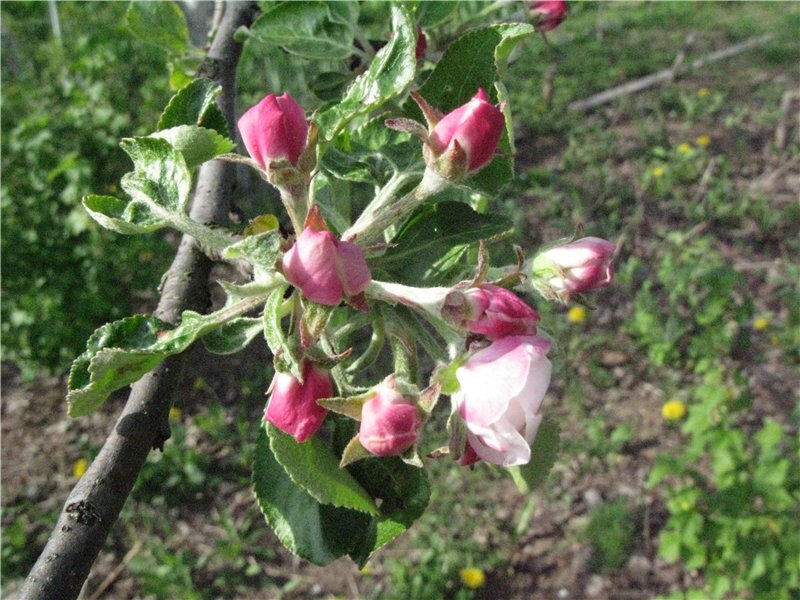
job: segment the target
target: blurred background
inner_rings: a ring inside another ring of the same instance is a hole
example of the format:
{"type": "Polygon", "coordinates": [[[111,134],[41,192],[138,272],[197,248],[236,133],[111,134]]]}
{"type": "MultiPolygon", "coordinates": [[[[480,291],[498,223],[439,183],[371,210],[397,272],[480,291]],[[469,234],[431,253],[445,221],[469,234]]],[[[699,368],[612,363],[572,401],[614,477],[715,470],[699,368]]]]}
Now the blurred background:
{"type": "MultiPolygon", "coordinates": [[[[543,327],[557,339],[554,382],[545,408],[562,426],[562,451],[545,487],[525,498],[501,470],[480,464],[474,471],[434,460],[431,507],[419,523],[361,570],[343,559],[324,569],[307,565],[281,549],[253,501],[249,478],[253,444],[272,371],[267,348],[258,340],[243,354],[221,360],[195,348],[197,370],[187,373],[171,415],[174,434],[162,453],[152,454],[90,577],[82,598],[759,598],[800,599],[800,468],[798,456],[800,381],[800,69],[800,5],[792,3],[574,2],[564,25],[516,51],[505,77],[516,126],[517,177],[489,208],[512,216],[526,254],[585,225],[586,234],[615,240],[619,247],[616,283],[593,296],[596,307],[540,305],[543,327]],[[677,78],[585,111],[571,104],[620,84],[670,68],[683,50],[690,61],[767,34],[758,44],[728,58],[681,72],[677,78]]],[[[126,30],[124,2],[2,2],[2,588],[10,598],[35,561],[69,491],[97,453],[125,399],[118,393],[98,413],[71,422],[64,407],[65,375],[93,329],[109,320],[154,309],[158,284],[179,239],[175,235],[119,236],[97,226],[79,205],[82,194],[113,193],[130,164],[118,145],[119,138],[150,133],[181,75],[162,50],[139,41],[126,30]]],[[[290,58],[269,64],[246,47],[239,69],[240,112],[268,91],[288,89],[309,109],[323,100],[289,85],[303,71],[290,58]]],[[[213,3],[184,4],[195,44],[202,46],[213,3]]],[[[488,4],[460,1],[452,10],[474,12],[488,4]]],[[[437,53],[436,35],[429,37],[429,52],[437,53]]]]}

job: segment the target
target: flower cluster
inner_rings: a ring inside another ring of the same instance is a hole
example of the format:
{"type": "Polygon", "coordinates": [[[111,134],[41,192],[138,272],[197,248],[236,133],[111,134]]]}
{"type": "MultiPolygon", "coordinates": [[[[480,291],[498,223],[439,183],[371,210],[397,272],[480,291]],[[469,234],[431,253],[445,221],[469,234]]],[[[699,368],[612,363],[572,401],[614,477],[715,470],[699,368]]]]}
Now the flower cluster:
{"type": "MultiPolygon", "coordinates": [[[[305,312],[320,304],[324,316],[343,302],[361,311],[371,311],[375,302],[403,303],[459,337],[461,349],[453,354],[451,366],[440,364],[437,373],[450,368],[455,385],[450,389],[453,414],[463,424],[465,435],[452,453],[465,466],[481,460],[504,466],[526,465],[542,418],[542,405],[551,377],[550,342],[538,332],[539,313],[500,280],[488,282],[485,268],[474,279],[443,288],[417,288],[373,280],[363,239],[370,239],[389,223],[397,223],[427,196],[444,186],[474,175],[493,160],[506,127],[503,105],[493,104],[485,90],[479,89],[471,100],[443,115],[417,94],[412,94],[425,117],[426,125],[407,119],[388,120],[386,126],[416,135],[422,142],[426,173],[417,189],[408,197],[370,209],[341,238],[328,227],[317,204],[307,205],[308,185],[315,162],[314,135],[303,110],[288,94],[267,96],[239,119],[240,135],[254,163],[278,189],[295,226],[295,236],[285,241],[283,256],[276,262],[283,276],[302,299],[294,326],[302,329],[299,370],[277,369],[264,418],[302,443],[318,433],[331,409],[360,421],[357,434],[345,451],[343,463],[367,456],[416,456],[416,447],[442,385],[435,372],[429,387],[422,392],[407,374],[394,373],[361,394],[336,396],[329,366],[307,349],[314,344],[322,329],[308,326],[305,312]]],[[[547,298],[563,300],[601,287],[611,282],[613,243],[590,237],[553,247],[532,259],[530,283],[547,298]]],[[[553,29],[565,16],[564,2],[537,2],[540,30],[553,29]]],[[[424,55],[425,37],[419,30],[418,58],[424,55]]],[[[525,278],[518,269],[515,283],[525,278]]]]}

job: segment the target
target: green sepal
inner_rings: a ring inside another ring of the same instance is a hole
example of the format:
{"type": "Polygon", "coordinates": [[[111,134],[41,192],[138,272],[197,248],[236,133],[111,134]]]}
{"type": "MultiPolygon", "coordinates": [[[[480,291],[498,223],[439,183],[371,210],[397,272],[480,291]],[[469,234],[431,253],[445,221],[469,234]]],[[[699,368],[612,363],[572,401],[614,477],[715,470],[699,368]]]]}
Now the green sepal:
{"type": "Polygon", "coordinates": [[[334,311],[338,307],[323,305],[311,301],[303,300],[303,311],[299,326],[301,344],[304,348],[308,348],[317,341],[319,337],[324,331],[334,311]]]}
{"type": "Polygon", "coordinates": [[[467,440],[467,431],[462,418],[454,409],[450,415],[447,422],[446,428],[449,434],[448,443],[449,454],[454,460],[458,461],[465,451],[467,440]]]}
{"type": "Polygon", "coordinates": [[[154,216],[146,204],[134,201],[127,201],[110,196],[88,195],[82,199],[82,204],[91,217],[102,226],[118,233],[127,235],[153,232],[168,225],[163,221],[154,216]]]}
{"type": "Polygon", "coordinates": [[[510,474],[521,493],[528,494],[544,483],[557,457],[560,441],[560,427],[556,422],[545,417],[540,425],[534,442],[531,448],[531,461],[525,465],[507,468],[510,474]]]}
{"type": "Polygon", "coordinates": [[[339,464],[340,468],[344,468],[346,466],[363,459],[375,456],[363,446],[358,435],[356,435],[345,447],[342,453],[341,459],[339,464]]]}
{"type": "Polygon", "coordinates": [[[276,459],[282,466],[294,483],[305,490],[320,503],[334,506],[338,508],[346,508],[372,515],[378,514],[378,509],[372,498],[347,470],[339,469],[339,459],[317,436],[299,444],[292,436],[283,432],[272,424],[268,424],[267,431],[270,441],[270,448],[276,459]]]}
{"type": "Polygon", "coordinates": [[[296,484],[274,456],[265,427],[259,427],[252,476],[253,488],[259,507],[278,538],[285,547],[298,556],[318,565],[326,565],[351,551],[357,541],[365,535],[371,521],[369,515],[354,510],[338,508],[320,503],[303,488],[296,484]]]}
{"type": "Polygon", "coordinates": [[[357,421],[361,421],[361,413],[363,405],[366,401],[375,396],[375,392],[371,390],[362,394],[356,396],[327,398],[318,400],[318,404],[332,411],[349,417],[357,421]]]}

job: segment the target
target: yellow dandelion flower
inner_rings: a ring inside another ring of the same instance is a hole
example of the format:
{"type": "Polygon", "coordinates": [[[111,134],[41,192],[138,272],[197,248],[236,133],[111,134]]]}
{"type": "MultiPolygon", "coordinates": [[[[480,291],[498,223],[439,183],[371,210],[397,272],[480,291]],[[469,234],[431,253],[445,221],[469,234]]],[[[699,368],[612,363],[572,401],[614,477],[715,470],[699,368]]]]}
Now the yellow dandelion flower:
{"type": "Polygon", "coordinates": [[[586,311],[585,307],[581,306],[574,306],[569,309],[567,314],[567,318],[568,322],[575,324],[579,324],[584,322],[586,318],[586,311]]]}
{"type": "Polygon", "coordinates": [[[753,328],[757,330],[763,330],[767,328],[770,324],[768,319],[764,317],[757,317],[753,322],[753,328]]]}
{"type": "Polygon", "coordinates": [[[485,573],[480,568],[465,568],[460,570],[460,577],[462,582],[467,588],[474,589],[482,587],[485,583],[485,573]]]}
{"type": "Polygon", "coordinates": [[[679,400],[672,399],[663,404],[661,412],[663,419],[667,421],[677,421],[681,419],[685,416],[687,411],[685,403],[679,400]]]}
{"type": "Polygon", "coordinates": [[[706,97],[710,94],[710,90],[704,87],[699,89],[697,93],[699,97],[706,97]]]}
{"type": "Polygon", "coordinates": [[[711,142],[711,138],[707,135],[703,134],[698,136],[697,136],[695,140],[696,144],[701,147],[708,147],[711,142]]]}
{"type": "Polygon", "coordinates": [[[360,569],[360,573],[364,576],[368,576],[372,575],[372,570],[370,566],[369,565],[365,565],[364,567],[360,569]]]}
{"type": "Polygon", "coordinates": [[[683,143],[678,146],[678,152],[682,154],[686,154],[690,152],[691,152],[692,148],[690,144],[686,143],[683,143]]]}
{"type": "Polygon", "coordinates": [[[89,465],[89,461],[85,458],[81,458],[74,462],[73,469],[73,477],[80,479],[84,475],[87,470],[89,465]]]}
{"type": "Polygon", "coordinates": [[[657,166],[653,168],[651,172],[654,177],[660,177],[664,175],[665,171],[664,167],[658,166],[657,166]]]}
{"type": "Polygon", "coordinates": [[[182,410],[178,408],[174,407],[171,407],[169,413],[169,418],[178,420],[182,415],[182,410]]]}

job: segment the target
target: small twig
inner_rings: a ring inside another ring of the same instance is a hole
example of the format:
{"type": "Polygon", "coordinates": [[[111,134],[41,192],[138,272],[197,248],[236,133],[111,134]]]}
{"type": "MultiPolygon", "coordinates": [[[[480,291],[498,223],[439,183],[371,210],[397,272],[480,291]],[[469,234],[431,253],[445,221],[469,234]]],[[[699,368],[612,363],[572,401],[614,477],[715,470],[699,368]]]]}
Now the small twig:
{"type": "Polygon", "coordinates": [[[142,540],[137,540],[131,549],[126,554],[121,561],[106,577],[88,599],[89,600],[98,600],[107,589],[120,575],[123,572],[127,565],[141,549],[143,545],[142,540]]]}
{"type": "MultiPolygon", "coordinates": [[[[782,97],[780,107],[780,120],[776,128],[774,140],[776,148],[780,151],[784,150],[787,144],[788,138],[788,132],[790,128],[789,122],[794,99],[800,99],[800,90],[791,90],[785,92],[782,97]]],[[[800,111],[798,114],[798,128],[800,131],[800,111]]]]}
{"type": "MultiPolygon", "coordinates": [[[[673,80],[677,74],[673,72],[673,66],[650,75],[614,87],[589,97],[583,100],[573,102],[568,105],[568,110],[584,112],[617,99],[673,80]]],[[[773,38],[771,32],[763,35],[729,47],[693,61],[690,65],[691,70],[699,69],[707,64],[728,58],[741,53],[751,48],[763,45],[773,38]]]]}
{"type": "Polygon", "coordinates": [[[676,56],[670,69],[671,73],[670,81],[673,81],[677,78],[679,71],[683,65],[695,42],[695,33],[689,33],[685,39],[684,45],[680,50],[676,56]]]}
{"type": "Polygon", "coordinates": [[[700,181],[694,197],[694,202],[699,202],[704,197],[708,190],[716,163],[716,159],[712,157],[709,161],[700,181]]]}

